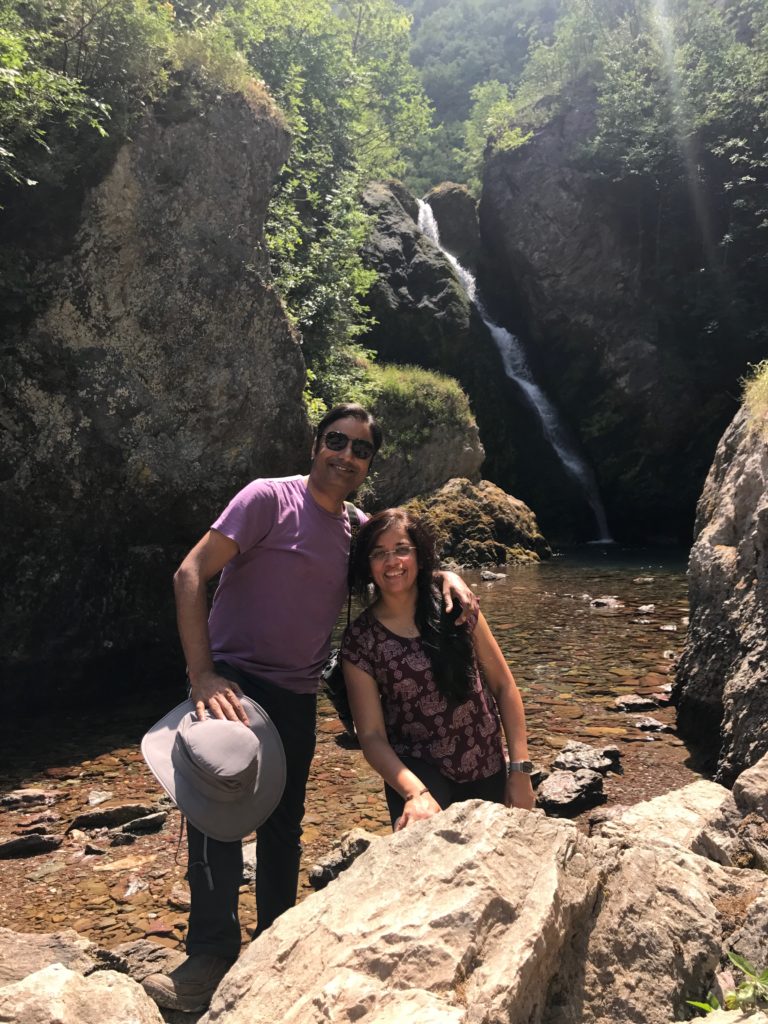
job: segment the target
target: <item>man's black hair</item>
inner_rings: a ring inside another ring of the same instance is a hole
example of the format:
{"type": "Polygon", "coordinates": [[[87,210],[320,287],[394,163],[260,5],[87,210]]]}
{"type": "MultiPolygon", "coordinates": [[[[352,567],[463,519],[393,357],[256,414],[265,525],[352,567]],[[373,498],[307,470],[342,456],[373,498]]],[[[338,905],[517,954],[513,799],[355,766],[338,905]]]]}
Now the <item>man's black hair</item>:
{"type": "Polygon", "coordinates": [[[315,438],[313,448],[313,455],[318,452],[321,440],[331,425],[338,420],[350,417],[355,418],[369,427],[374,448],[374,456],[380,448],[383,440],[381,429],[372,414],[360,404],[354,403],[344,403],[334,407],[325,414],[316,427],[315,438]]]}

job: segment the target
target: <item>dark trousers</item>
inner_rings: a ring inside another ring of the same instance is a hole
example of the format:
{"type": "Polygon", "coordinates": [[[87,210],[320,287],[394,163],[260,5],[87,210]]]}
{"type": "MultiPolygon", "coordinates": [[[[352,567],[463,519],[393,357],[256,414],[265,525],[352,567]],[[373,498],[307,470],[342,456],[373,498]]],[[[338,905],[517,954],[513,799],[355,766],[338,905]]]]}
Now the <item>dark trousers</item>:
{"type": "MultiPolygon", "coordinates": [[[[244,693],[265,710],[277,728],[284,746],[287,768],[286,787],[280,802],[270,818],[257,829],[256,899],[258,924],[256,934],[260,934],[282,913],[295,904],[297,894],[306,785],[315,746],[316,698],[314,694],[295,694],[258,679],[223,662],[216,662],[216,668],[220,675],[238,684],[244,693]]],[[[190,888],[191,906],[186,944],[187,954],[208,953],[234,960],[238,956],[241,940],[238,912],[238,899],[243,869],[242,842],[219,842],[206,836],[188,822],[188,880],[190,888]]]]}
{"type": "MultiPolygon", "coordinates": [[[[480,799],[503,804],[507,774],[502,770],[490,777],[469,782],[458,782],[445,776],[434,766],[419,759],[404,755],[398,755],[400,759],[422,782],[443,810],[456,802],[472,799],[480,799]]],[[[393,828],[397,819],[402,815],[405,802],[402,795],[385,783],[385,794],[393,828]]]]}

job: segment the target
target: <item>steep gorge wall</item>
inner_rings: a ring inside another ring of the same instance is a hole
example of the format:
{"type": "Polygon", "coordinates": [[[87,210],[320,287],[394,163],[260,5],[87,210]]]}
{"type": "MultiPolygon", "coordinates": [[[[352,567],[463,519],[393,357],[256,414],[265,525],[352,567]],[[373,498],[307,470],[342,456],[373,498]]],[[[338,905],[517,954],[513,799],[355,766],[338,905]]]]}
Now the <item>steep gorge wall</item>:
{"type": "MultiPolygon", "coordinates": [[[[594,171],[580,153],[593,132],[595,114],[592,96],[575,97],[573,105],[517,150],[491,154],[486,162],[480,208],[481,232],[487,255],[480,277],[485,290],[502,314],[523,332],[535,372],[583,447],[596,472],[610,520],[625,537],[669,536],[687,542],[696,499],[718,439],[733,412],[738,377],[745,367],[744,356],[722,346],[706,350],[706,337],[689,325],[678,323],[668,298],[658,295],[643,247],[653,243],[638,227],[638,198],[626,184],[620,186],[594,171]]],[[[536,489],[538,465],[524,463],[519,468],[528,488],[536,489]]]]}
{"type": "Polygon", "coordinates": [[[678,708],[678,729],[692,742],[704,745],[719,780],[727,785],[768,752],[768,444],[764,433],[751,427],[745,411],[741,410],[723,435],[698,505],[694,542],[689,565],[691,620],[686,646],[679,665],[674,698],[678,708]]]}
{"type": "Polygon", "coordinates": [[[301,398],[305,372],[301,350],[270,279],[262,228],[271,185],[288,151],[288,135],[270,106],[252,107],[240,96],[223,96],[175,117],[167,110],[154,111],[120,152],[107,176],[85,197],[79,229],[68,256],[41,276],[57,282],[38,315],[6,333],[0,370],[5,387],[0,440],[0,502],[3,524],[1,641],[12,690],[33,686],[39,695],[81,681],[136,686],[183,667],[175,635],[170,579],[174,564],[236,490],[254,476],[300,471],[308,463],[310,432],[301,398]]]}

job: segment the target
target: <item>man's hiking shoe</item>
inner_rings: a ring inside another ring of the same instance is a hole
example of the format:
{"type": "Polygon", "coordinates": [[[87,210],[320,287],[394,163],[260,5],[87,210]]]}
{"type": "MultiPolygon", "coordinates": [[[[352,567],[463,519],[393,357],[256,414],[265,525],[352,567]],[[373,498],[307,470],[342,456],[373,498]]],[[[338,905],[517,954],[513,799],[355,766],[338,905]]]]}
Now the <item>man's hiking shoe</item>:
{"type": "Polygon", "coordinates": [[[159,1007],[190,1013],[200,1012],[207,1008],[213,995],[219,984],[232,965],[232,960],[209,954],[200,953],[190,955],[178,967],[166,974],[154,974],[147,977],[141,983],[147,993],[159,1007]]]}

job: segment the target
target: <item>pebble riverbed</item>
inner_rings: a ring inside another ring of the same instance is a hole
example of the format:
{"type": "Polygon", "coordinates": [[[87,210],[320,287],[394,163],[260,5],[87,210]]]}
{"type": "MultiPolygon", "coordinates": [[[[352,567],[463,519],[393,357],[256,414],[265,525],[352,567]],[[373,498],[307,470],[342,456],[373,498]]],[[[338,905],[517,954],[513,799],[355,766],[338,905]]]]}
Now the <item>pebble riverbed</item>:
{"type": "MultiPolygon", "coordinates": [[[[0,808],[0,842],[23,836],[52,835],[61,844],[45,853],[0,860],[0,925],[19,931],[49,932],[71,927],[106,948],[143,937],[174,948],[183,944],[189,900],[184,880],[185,838],[179,850],[180,817],[147,770],[137,746],[142,733],[173,704],[176,694],[164,694],[131,708],[64,715],[28,731],[23,723],[5,738],[0,796],[25,787],[46,791],[47,802],[0,808]],[[123,833],[120,827],[71,827],[77,816],[127,805],[167,813],[159,831],[148,834],[123,833]]],[[[673,679],[674,664],[684,642],[687,610],[684,564],[681,559],[594,552],[588,556],[557,558],[542,566],[510,567],[502,579],[486,582],[476,572],[467,574],[523,692],[529,727],[531,757],[546,768],[567,740],[621,747],[623,771],[605,778],[607,806],[637,802],[681,786],[699,777],[692,755],[674,732],[674,709],[662,706],[651,714],[673,731],[650,733],[636,726],[641,715],[616,711],[615,697],[657,693],[673,679]]],[[[332,848],[345,832],[358,826],[383,835],[390,829],[380,782],[359,753],[344,742],[343,731],[329,705],[321,699],[318,722],[318,746],[308,789],[300,899],[311,892],[306,871],[332,848]]],[[[241,919],[245,941],[256,923],[252,885],[241,889],[241,919]]]]}

